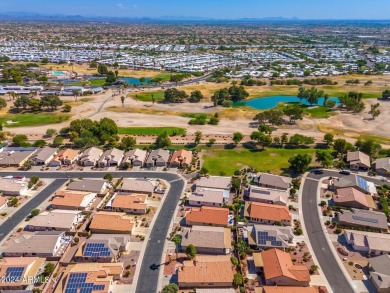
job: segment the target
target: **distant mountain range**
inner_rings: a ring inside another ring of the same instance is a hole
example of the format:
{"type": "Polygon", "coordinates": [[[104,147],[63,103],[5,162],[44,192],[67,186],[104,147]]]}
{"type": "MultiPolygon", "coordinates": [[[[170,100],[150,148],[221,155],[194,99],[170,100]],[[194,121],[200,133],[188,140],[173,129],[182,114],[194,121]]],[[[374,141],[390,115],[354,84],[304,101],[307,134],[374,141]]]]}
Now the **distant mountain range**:
{"type": "MultiPolygon", "coordinates": [[[[302,20],[296,17],[289,18],[281,17],[248,18],[228,19],[224,19],[208,18],[192,16],[173,16],[151,17],[120,17],[98,16],[74,15],[52,14],[46,14],[27,12],[0,12],[0,20],[17,21],[81,21],[79,22],[88,21],[124,22],[196,22],[267,22],[295,22],[322,21],[320,22],[329,21],[339,21],[337,20],[302,20]]],[[[343,20],[344,21],[357,21],[366,22],[371,20],[343,20]]],[[[373,21],[379,21],[377,20],[372,20],[373,21]]]]}

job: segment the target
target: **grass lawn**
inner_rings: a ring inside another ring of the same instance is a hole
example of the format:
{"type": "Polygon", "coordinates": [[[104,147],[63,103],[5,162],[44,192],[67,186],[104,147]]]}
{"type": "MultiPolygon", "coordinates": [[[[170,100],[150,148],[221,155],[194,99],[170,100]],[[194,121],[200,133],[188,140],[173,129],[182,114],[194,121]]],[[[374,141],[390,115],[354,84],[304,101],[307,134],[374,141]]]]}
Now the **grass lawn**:
{"type": "Polygon", "coordinates": [[[264,172],[269,171],[275,174],[282,174],[285,168],[289,167],[288,159],[296,154],[308,154],[313,156],[313,163],[314,161],[315,149],[311,148],[303,149],[288,149],[270,148],[263,150],[251,150],[239,147],[241,148],[230,149],[216,148],[205,148],[203,157],[204,163],[204,167],[208,170],[211,175],[217,175],[224,174],[228,176],[233,175],[235,170],[245,167],[251,167],[264,172]]]}
{"type": "Polygon", "coordinates": [[[318,107],[309,108],[305,108],[304,111],[305,114],[309,114],[310,116],[310,118],[329,118],[329,117],[337,115],[338,114],[327,107],[322,106],[318,106],[318,107]]]}
{"type": "Polygon", "coordinates": [[[105,80],[103,79],[98,79],[94,80],[89,80],[90,85],[95,86],[101,86],[105,84],[105,80]]]}
{"type": "Polygon", "coordinates": [[[4,127],[8,127],[10,128],[14,127],[37,126],[54,124],[64,122],[68,120],[71,116],[66,114],[46,113],[24,113],[22,114],[7,114],[0,117],[0,121],[4,127]],[[18,123],[11,124],[7,124],[7,121],[12,121],[18,123]]]}
{"type": "Polygon", "coordinates": [[[154,98],[156,102],[160,101],[164,99],[164,92],[160,91],[155,91],[157,92],[142,92],[138,93],[134,96],[133,96],[137,101],[148,102],[152,102],[152,93],[154,96],[154,98]]]}
{"type": "Polygon", "coordinates": [[[118,129],[118,133],[120,134],[133,135],[159,135],[164,133],[165,132],[169,135],[175,134],[173,133],[176,132],[176,135],[183,135],[186,131],[187,130],[183,128],[173,127],[119,127],[118,129]]]}

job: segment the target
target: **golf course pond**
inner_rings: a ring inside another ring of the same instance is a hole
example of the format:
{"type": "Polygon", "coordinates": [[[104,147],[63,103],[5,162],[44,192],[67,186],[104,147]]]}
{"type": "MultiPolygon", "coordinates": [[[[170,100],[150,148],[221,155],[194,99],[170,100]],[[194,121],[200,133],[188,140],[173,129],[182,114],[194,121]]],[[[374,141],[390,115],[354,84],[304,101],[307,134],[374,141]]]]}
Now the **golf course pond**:
{"type": "MultiPolygon", "coordinates": [[[[294,96],[271,96],[269,97],[255,98],[247,101],[243,103],[238,103],[234,106],[243,106],[243,105],[251,107],[257,109],[261,110],[265,110],[274,108],[280,103],[297,103],[301,102],[301,103],[306,105],[310,105],[307,101],[303,99],[301,101],[298,97],[294,96]]],[[[312,106],[319,106],[323,105],[324,99],[325,98],[320,98],[317,104],[312,106]]],[[[338,98],[331,97],[333,98],[329,98],[329,100],[333,100],[337,103],[336,104],[340,103],[338,98]]]]}

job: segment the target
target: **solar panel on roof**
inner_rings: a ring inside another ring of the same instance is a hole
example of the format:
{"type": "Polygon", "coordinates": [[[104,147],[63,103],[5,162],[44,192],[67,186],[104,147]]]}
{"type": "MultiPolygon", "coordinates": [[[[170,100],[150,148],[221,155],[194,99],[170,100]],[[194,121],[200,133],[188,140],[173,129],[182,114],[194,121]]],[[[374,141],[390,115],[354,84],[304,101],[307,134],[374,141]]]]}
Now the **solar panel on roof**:
{"type": "Polygon", "coordinates": [[[280,240],[279,242],[275,236],[270,236],[269,237],[268,232],[263,231],[259,231],[257,232],[258,238],[258,244],[262,245],[266,245],[267,243],[267,241],[269,241],[271,242],[271,246],[282,246],[283,243],[280,240]]]}
{"type": "Polygon", "coordinates": [[[359,187],[365,190],[368,190],[367,181],[362,178],[358,176],[357,177],[357,183],[359,187]]]}
{"type": "Polygon", "coordinates": [[[96,285],[93,283],[87,283],[86,281],[87,277],[87,273],[70,273],[69,278],[67,286],[65,290],[65,293],[79,293],[77,292],[84,293],[92,293],[92,291],[99,290],[99,291],[104,290],[105,286],[106,285],[96,285]]]}
{"type": "Polygon", "coordinates": [[[111,255],[110,251],[111,250],[102,243],[87,243],[84,250],[83,255],[83,256],[96,257],[108,257],[111,255]]]}
{"type": "Polygon", "coordinates": [[[354,215],[352,215],[352,218],[355,220],[367,222],[374,223],[378,223],[378,219],[371,218],[365,217],[354,215]]]}
{"type": "Polygon", "coordinates": [[[9,278],[15,280],[20,279],[22,276],[24,269],[24,267],[9,267],[6,269],[5,278],[9,278]]]}

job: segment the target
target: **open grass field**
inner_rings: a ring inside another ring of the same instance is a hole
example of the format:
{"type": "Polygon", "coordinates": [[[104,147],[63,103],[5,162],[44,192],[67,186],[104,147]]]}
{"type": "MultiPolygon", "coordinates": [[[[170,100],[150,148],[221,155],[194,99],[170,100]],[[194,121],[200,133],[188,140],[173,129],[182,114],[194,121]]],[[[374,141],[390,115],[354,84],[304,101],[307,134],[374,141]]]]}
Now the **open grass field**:
{"type": "Polygon", "coordinates": [[[263,150],[252,150],[244,148],[225,149],[221,148],[212,148],[209,149],[205,148],[203,158],[204,162],[203,166],[208,170],[211,175],[220,175],[222,171],[227,176],[233,175],[235,170],[245,167],[251,167],[264,172],[269,171],[275,174],[282,174],[285,169],[289,167],[288,159],[296,154],[308,154],[314,156],[316,150],[312,148],[302,149],[288,149],[270,148],[263,150]]]}
{"type": "Polygon", "coordinates": [[[36,126],[41,126],[46,125],[55,124],[67,121],[71,116],[66,114],[46,113],[24,113],[22,114],[8,114],[0,116],[0,121],[4,127],[11,128],[17,127],[36,126]],[[12,124],[8,124],[7,121],[12,121],[12,124]]]}
{"type": "Polygon", "coordinates": [[[173,135],[174,134],[179,135],[183,135],[186,131],[187,130],[183,128],[173,127],[119,127],[118,129],[118,133],[120,134],[133,135],[159,135],[165,133],[169,135],[173,135]]]}
{"type": "Polygon", "coordinates": [[[154,96],[155,102],[156,102],[160,101],[164,99],[164,92],[162,91],[155,91],[153,92],[141,92],[134,94],[136,95],[132,94],[132,95],[135,100],[145,102],[152,102],[152,95],[154,96]]]}
{"type": "Polygon", "coordinates": [[[101,86],[105,84],[105,80],[103,79],[98,79],[94,80],[90,80],[89,83],[91,86],[101,86]]]}

